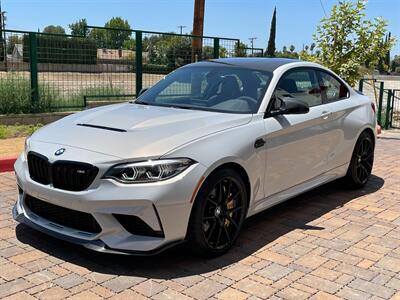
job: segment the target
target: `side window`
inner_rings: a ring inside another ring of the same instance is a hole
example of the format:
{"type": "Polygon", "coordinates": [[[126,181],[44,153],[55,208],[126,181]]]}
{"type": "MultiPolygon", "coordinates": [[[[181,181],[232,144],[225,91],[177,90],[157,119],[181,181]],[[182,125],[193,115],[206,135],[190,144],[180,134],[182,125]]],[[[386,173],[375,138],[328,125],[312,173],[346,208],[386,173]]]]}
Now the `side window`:
{"type": "Polygon", "coordinates": [[[321,96],[322,96],[323,103],[328,103],[340,100],[348,97],[348,90],[345,85],[340,82],[334,77],[327,73],[322,71],[318,71],[318,75],[320,83],[321,96]]]}
{"type": "Polygon", "coordinates": [[[281,78],[275,91],[275,96],[288,97],[294,97],[298,99],[307,103],[310,107],[322,104],[322,100],[318,82],[315,71],[312,69],[303,68],[301,69],[296,69],[285,74],[281,78]]]}

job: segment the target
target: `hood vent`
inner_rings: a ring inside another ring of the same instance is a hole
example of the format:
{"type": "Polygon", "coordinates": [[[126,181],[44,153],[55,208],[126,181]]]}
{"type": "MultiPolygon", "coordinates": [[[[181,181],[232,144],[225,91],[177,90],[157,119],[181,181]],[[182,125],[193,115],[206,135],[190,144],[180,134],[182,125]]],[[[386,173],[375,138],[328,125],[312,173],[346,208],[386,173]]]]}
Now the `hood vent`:
{"type": "Polygon", "coordinates": [[[81,126],[95,128],[100,129],[113,131],[120,132],[128,132],[125,129],[115,128],[103,126],[97,125],[88,124],[80,123],[76,124],[79,126],[81,126]]]}

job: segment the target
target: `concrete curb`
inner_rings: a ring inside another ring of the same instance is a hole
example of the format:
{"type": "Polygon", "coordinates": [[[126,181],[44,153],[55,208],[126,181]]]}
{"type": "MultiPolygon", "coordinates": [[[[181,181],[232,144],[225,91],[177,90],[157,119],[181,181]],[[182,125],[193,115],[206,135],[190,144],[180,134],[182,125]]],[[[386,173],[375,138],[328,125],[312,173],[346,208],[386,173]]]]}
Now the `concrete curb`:
{"type": "Polygon", "coordinates": [[[14,164],[17,159],[17,157],[2,157],[4,158],[0,158],[0,173],[5,172],[9,172],[14,170],[14,164]]]}

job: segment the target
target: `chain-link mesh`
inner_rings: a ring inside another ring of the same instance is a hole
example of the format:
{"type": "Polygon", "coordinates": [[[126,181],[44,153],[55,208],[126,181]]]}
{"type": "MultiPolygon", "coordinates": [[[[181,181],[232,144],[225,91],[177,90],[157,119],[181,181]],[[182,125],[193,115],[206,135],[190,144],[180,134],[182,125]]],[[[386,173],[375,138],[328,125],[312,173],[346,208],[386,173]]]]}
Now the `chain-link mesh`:
{"type": "Polygon", "coordinates": [[[167,74],[179,67],[192,62],[222,57],[240,56],[244,50],[239,48],[240,42],[236,39],[209,37],[198,37],[190,35],[93,27],[89,26],[87,37],[5,30],[5,38],[0,38],[0,113],[38,112],[67,110],[83,108],[92,100],[123,100],[134,97],[143,88],[152,86],[167,74]]]}
{"type": "Polygon", "coordinates": [[[19,113],[26,113],[31,111],[31,93],[30,70],[30,63],[23,61],[23,42],[24,34],[16,32],[3,31],[1,35],[0,44],[0,114],[19,113]]]}
{"type": "Polygon", "coordinates": [[[229,57],[234,56],[236,40],[219,38],[205,37],[197,37],[189,35],[182,35],[167,33],[143,32],[143,88],[150,87],[160,80],[164,75],[182,66],[193,62],[221,57],[229,57]]]}
{"type": "MultiPolygon", "coordinates": [[[[41,93],[52,94],[56,100],[51,103],[51,108],[73,108],[85,106],[87,101],[104,99],[111,100],[120,99],[119,95],[134,95],[134,76],[133,72],[134,54],[133,49],[124,49],[118,44],[109,42],[110,31],[104,30],[95,37],[49,36],[38,34],[37,39],[37,49],[39,76],[39,84],[43,86],[41,93]]],[[[124,35],[121,44],[130,39],[130,33],[124,35]]],[[[40,94],[40,98],[42,102],[42,94],[40,94]]]]}
{"type": "Polygon", "coordinates": [[[391,119],[391,127],[400,129],[400,89],[396,89],[398,90],[393,90],[392,108],[391,119]]]}
{"type": "Polygon", "coordinates": [[[261,48],[250,48],[246,47],[245,49],[246,53],[246,57],[263,57],[263,49],[261,48]]]}

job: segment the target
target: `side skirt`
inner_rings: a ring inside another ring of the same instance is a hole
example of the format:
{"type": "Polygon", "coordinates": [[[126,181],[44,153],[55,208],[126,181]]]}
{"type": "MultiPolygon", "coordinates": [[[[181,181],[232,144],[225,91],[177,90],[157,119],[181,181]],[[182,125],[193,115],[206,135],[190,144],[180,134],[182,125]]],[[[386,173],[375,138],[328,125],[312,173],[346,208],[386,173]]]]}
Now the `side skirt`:
{"type": "Polygon", "coordinates": [[[317,187],[342,177],[346,175],[349,163],[343,165],[334,169],[328,171],[322,174],[307,181],[292,187],[286,190],[277,193],[258,201],[252,204],[249,208],[247,216],[248,217],[285,201],[317,187]]]}

